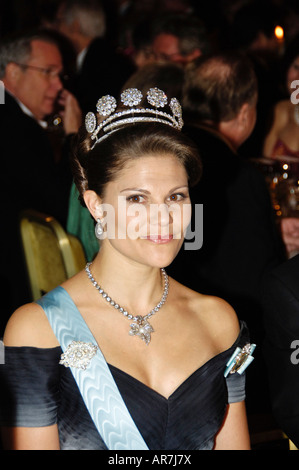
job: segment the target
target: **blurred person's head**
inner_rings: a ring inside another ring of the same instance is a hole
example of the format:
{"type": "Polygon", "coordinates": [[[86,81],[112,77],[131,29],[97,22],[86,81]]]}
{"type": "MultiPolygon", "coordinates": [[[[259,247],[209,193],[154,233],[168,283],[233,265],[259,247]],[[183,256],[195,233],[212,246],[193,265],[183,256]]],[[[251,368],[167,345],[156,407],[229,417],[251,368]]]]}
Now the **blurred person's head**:
{"type": "Polygon", "coordinates": [[[95,38],[104,36],[106,32],[106,16],[102,7],[98,1],[94,0],[67,0],[62,3],[57,16],[57,29],[70,40],[78,53],[79,53],[89,45],[95,38]]]}
{"type": "Polygon", "coordinates": [[[214,128],[230,141],[234,148],[238,148],[250,135],[253,130],[256,120],[256,109],[258,89],[256,76],[251,63],[245,56],[238,54],[218,54],[200,58],[188,67],[183,93],[183,105],[185,120],[194,123],[205,124],[214,128]]]}
{"type": "Polygon", "coordinates": [[[173,15],[157,20],[153,28],[151,45],[152,51],[156,61],[174,62],[182,65],[186,65],[198,57],[209,52],[209,42],[207,33],[205,27],[198,18],[190,15],[173,15]]]}
{"type": "Polygon", "coordinates": [[[56,42],[52,36],[46,32],[40,31],[17,36],[4,40],[0,47],[0,77],[4,84],[6,90],[16,97],[19,101],[29,109],[36,119],[43,119],[53,112],[56,100],[59,93],[63,87],[62,79],[63,67],[62,57],[60,51],[56,42]]]}

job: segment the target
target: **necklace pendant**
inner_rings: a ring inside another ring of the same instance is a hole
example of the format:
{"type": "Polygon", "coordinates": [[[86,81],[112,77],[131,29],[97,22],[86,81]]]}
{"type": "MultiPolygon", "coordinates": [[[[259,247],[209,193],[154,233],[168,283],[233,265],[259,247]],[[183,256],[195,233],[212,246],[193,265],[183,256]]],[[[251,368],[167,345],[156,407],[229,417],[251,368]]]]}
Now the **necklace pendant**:
{"type": "Polygon", "coordinates": [[[164,289],[162,297],[160,301],[148,314],[144,316],[138,315],[139,316],[134,316],[128,313],[124,307],[122,307],[109,296],[97,282],[94,278],[90,270],[91,261],[86,265],[85,270],[90,280],[99,293],[107,302],[121,313],[127,318],[134,321],[130,326],[131,328],[129,332],[130,336],[138,336],[148,345],[151,340],[151,334],[154,330],[150,323],[146,320],[159,311],[166,301],[168,294],[169,286],[169,282],[167,274],[162,267],[161,272],[164,278],[164,289]]]}
{"type": "Polygon", "coordinates": [[[130,328],[129,334],[132,336],[137,336],[144,341],[147,345],[150,343],[151,339],[151,333],[155,331],[148,321],[141,316],[137,316],[135,322],[130,324],[131,330],[130,328]]]}

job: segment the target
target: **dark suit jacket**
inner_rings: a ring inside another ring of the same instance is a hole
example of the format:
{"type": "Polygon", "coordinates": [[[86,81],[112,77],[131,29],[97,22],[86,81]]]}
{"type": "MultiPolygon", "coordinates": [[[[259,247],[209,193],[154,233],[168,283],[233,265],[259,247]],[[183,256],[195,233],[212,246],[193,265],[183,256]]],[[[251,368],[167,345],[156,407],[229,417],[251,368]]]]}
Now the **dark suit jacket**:
{"type": "Polygon", "coordinates": [[[25,114],[12,96],[6,93],[5,104],[0,105],[0,144],[1,166],[1,182],[0,186],[1,198],[0,213],[1,217],[0,254],[0,278],[1,299],[8,304],[2,309],[0,322],[4,323],[7,318],[15,308],[29,300],[23,261],[23,255],[19,235],[19,213],[25,209],[33,209],[55,216],[64,226],[66,219],[71,178],[67,154],[57,167],[54,162],[53,151],[46,132],[34,119],[25,114]]]}
{"type": "Polygon", "coordinates": [[[263,284],[264,319],[266,335],[264,346],[264,355],[268,370],[273,413],[279,425],[293,442],[299,447],[299,254],[275,269],[265,277],[263,284]]]}
{"type": "Polygon", "coordinates": [[[120,54],[116,53],[106,40],[102,38],[97,38],[90,44],[85,57],[81,69],[75,77],[71,86],[71,90],[77,98],[84,114],[90,111],[95,111],[97,102],[99,98],[104,95],[109,94],[117,98],[122,87],[126,81],[135,70],[131,62],[125,57],[120,54]]]}
{"type": "Polygon", "coordinates": [[[260,284],[264,271],[276,265],[284,258],[282,243],[276,229],[270,198],[263,176],[248,162],[239,157],[224,140],[209,130],[198,127],[185,127],[184,132],[189,135],[197,145],[203,162],[203,176],[198,185],[190,191],[192,204],[203,203],[203,247],[196,251],[185,251],[184,246],[168,271],[173,277],[196,291],[219,296],[229,302],[235,309],[240,318],[247,322],[254,340],[259,341],[261,328],[260,284]]]}

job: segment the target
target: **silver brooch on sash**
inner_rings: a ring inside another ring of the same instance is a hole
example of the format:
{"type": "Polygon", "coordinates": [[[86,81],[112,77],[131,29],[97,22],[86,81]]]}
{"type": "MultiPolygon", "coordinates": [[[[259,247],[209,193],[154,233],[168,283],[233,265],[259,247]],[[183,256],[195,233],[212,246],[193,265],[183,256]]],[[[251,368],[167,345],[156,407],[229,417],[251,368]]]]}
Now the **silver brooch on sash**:
{"type": "Polygon", "coordinates": [[[97,351],[98,347],[91,343],[87,343],[79,341],[72,341],[68,346],[65,351],[61,356],[60,364],[66,367],[72,367],[84,370],[87,368],[91,360],[95,355],[97,351]]]}
{"type": "Polygon", "coordinates": [[[254,359],[252,354],[257,345],[253,344],[247,343],[243,348],[237,347],[233,354],[229,360],[226,365],[227,366],[223,376],[227,377],[229,373],[230,374],[239,373],[237,374],[242,374],[244,371],[254,359]]]}

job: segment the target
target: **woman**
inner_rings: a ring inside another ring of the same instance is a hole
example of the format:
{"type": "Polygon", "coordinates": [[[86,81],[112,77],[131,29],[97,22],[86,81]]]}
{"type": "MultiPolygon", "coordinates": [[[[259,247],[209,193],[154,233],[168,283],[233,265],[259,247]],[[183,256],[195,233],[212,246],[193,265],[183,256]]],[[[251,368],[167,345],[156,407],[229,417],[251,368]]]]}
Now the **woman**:
{"type": "MultiPolygon", "coordinates": [[[[164,91],[169,96],[174,96],[181,99],[184,76],[184,72],[182,68],[176,64],[170,63],[156,63],[149,64],[139,68],[126,82],[123,87],[123,90],[131,88],[137,88],[146,93],[152,86],[156,86],[164,91]]],[[[72,183],[69,200],[67,223],[67,231],[79,238],[85,251],[86,259],[90,262],[95,256],[100,248],[97,240],[94,235],[93,221],[87,208],[82,206],[78,198],[78,191],[75,184],[72,183]]],[[[145,105],[147,105],[145,97],[145,101],[145,105]]]]}
{"type": "Polygon", "coordinates": [[[101,239],[101,249],[92,264],[36,303],[24,306],[13,314],[5,331],[6,360],[2,372],[13,403],[7,403],[2,411],[3,436],[8,448],[21,449],[214,449],[249,449],[249,442],[244,401],[244,376],[238,373],[230,373],[224,378],[228,360],[233,356],[237,346],[243,348],[248,341],[245,324],[240,326],[234,311],[224,300],[197,294],[169,278],[162,268],[170,264],[181,247],[190,217],[189,187],[198,179],[200,172],[198,156],[192,144],[178,131],[182,126],[179,102],[171,100],[171,112],[159,111],[159,107],[166,106],[167,98],[161,90],[151,89],[147,96],[154,109],[137,109],[141,99],[137,89],[123,91],[121,108],[116,109],[115,100],[109,96],[101,98],[96,106],[100,117],[88,112],[86,119],[87,131],[80,140],[73,163],[75,180],[82,200],[96,221],[96,233],[101,239]],[[101,414],[106,403],[99,395],[107,390],[108,394],[107,413],[99,419],[92,413],[101,414]],[[130,432],[116,431],[117,425],[126,423],[130,432]],[[101,363],[101,373],[95,371],[102,353],[105,359],[101,363]],[[123,444],[123,440],[134,434],[133,444],[123,444]],[[108,411],[115,403],[113,418],[108,417],[108,411]],[[17,411],[14,417],[9,416],[12,409],[17,411]],[[115,381],[120,392],[113,390],[115,381]],[[113,419],[120,415],[125,418],[113,419]]]}

